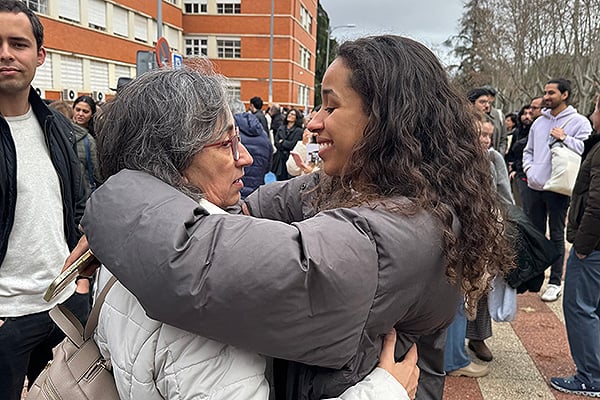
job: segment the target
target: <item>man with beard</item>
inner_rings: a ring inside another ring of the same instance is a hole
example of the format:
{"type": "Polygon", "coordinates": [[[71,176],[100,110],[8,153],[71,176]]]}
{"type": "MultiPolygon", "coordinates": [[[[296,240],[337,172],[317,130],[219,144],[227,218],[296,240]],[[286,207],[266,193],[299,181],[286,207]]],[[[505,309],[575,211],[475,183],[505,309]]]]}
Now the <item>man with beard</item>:
{"type": "Polygon", "coordinates": [[[552,265],[548,287],[541,297],[543,301],[556,301],[561,294],[561,285],[563,270],[565,247],[564,239],[565,219],[570,200],[569,196],[549,191],[543,189],[546,182],[550,179],[552,168],[550,145],[558,141],[579,154],[583,152],[584,146],[583,142],[590,134],[592,130],[589,120],[569,104],[571,92],[571,81],[564,79],[553,79],[546,84],[544,92],[543,101],[545,108],[542,112],[542,116],[535,120],[531,127],[527,143],[523,153],[523,169],[527,177],[529,203],[526,208],[526,212],[531,221],[541,232],[545,232],[548,223],[550,231],[550,238],[555,244],[560,256],[552,265]]]}
{"type": "Polygon", "coordinates": [[[527,178],[523,170],[523,161],[522,163],[523,151],[527,143],[530,127],[533,122],[532,113],[532,108],[528,105],[523,105],[520,110],[517,117],[517,122],[510,148],[506,157],[510,173],[511,184],[516,204],[524,209],[527,209],[527,178]]]}

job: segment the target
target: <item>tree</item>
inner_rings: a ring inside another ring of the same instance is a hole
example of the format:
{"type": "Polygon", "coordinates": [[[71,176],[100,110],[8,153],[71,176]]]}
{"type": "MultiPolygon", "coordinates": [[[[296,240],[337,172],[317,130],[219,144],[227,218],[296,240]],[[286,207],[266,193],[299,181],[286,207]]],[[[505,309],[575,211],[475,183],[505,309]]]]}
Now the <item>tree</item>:
{"type": "Polygon", "coordinates": [[[466,90],[482,84],[490,84],[498,89],[498,105],[508,111],[517,109],[535,96],[542,94],[545,82],[552,78],[567,78],[573,82],[573,102],[583,114],[591,109],[594,95],[600,88],[600,0],[471,0],[465,2],[460,34],[448,40],[448,44],[454,47],[454,54],[462,60],[452,71],[455,82],[466,90]]]}

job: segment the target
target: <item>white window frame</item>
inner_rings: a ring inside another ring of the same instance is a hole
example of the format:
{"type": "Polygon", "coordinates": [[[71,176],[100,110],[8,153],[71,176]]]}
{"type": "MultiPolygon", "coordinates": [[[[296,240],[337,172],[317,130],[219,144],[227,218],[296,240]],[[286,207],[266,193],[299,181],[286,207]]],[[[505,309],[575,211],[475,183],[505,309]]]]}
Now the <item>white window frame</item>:
{"type": "Polygon", "coordinates": [[[90,86],[91,90],[104,92],[108,91],[109,87],[109,68],[108,63],[100,61],[90,60],[90,86]]]}
{"type": "Polygon", "coordinates": [[[69,88],[80,90],[83,89],[83,59],[76,57],[61,55],[60,69],[61,83],[62,89],[69,88]]]}
{"type": "Polygon", "coordinates": [[[204,56],[208,56],[208,37],[192,36],[185,36],[184,39],[185,46],[184,47],[184,53],[187,57],[204,56]]]}
{"type": "Polygon", "coordinates": [[[311,57],[309,50],[302,46],[300,46],[300,65],[304,68],[308,70],[310,70],[310,55],[311,57]]]}
{"type": "Polygon", "coordinates": [[[118,36],[125,37],[129,37],[129,20],[128,15],[129,11],[127,9],[117,6],[113,6],[113,33],[118,36]]]}
{"type": "Polygon", "coordinates": [[[62,0],[58,2],[58,14],[59,18],[68,21],[75,22],[79,23],[81,21],[80,12],[80,0],[62,0]]]}
{"type": "Polygon", "coordinates": [[[222,37],[224,38],[217,38],[217,57],[224,59],[237,59],[241,58],[241,38],[222,37]]]}
{"type": "Polygon", "coordinates": [[[48,14],[48,0],[22,0],[27,4],[28,8],[35,12],[37,12],[41,14],[48,14]]]}
{"type": "Polygon", "coordinates": [[[217,0],[216,5],[217,14],[241,14],[241,0],[217,0]]]}
{"type": "Polygon", "coordinates": [[[144,16],[139,14],[135,14],[134,21],[134,39],[146,43],[148,40],[148,18],[144,16]]]}
{"type": "Polygon", "coordinates": [[[184,0],[184,8],[183,6],[184,13],[191,14],[206,14],[208,11],[208,0],[184,0]]]}
{"type": "Polygon", "coordinates": [[[298,104],[299,104],[305,107],[308,107],[309,103],[309,99],[310,91],[309,87],[301,84],[299,85],[298,96],[298,104]]]}
{"type": "Polygon", "coordinates": [[[106,31],[106,2],[103,0],[88,0],[88,26],[95,29],[106,31]]]}
{"type": "Polygon", "coordinates": [[[311,15],[305,7],[301,4],[300,5],[300,18],[301,26],[310,33],[312,28],[312,17],[311,15]]]}
{"type": "Polygon", "coordinates": [[[231,100],[235,99],[240,100],[241,100],[241,85],[240,81],[234,80],[228,80],[227,82],[226,89],[228,97],[231,100]]]}

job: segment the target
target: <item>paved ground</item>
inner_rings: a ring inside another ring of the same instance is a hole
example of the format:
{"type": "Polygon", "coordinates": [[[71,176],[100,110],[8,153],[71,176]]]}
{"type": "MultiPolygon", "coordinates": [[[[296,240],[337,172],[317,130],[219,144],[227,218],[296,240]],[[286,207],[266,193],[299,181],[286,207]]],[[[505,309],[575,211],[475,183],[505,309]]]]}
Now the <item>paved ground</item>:
{"type": "MultiPolygon", "coordinates": [[[[575,367],[570,356],[562,310],[562,296],[558,301],[551,303],[544,303],[536,292],[518,295],[518,315],[512,323],[493,323],[493,337],[486,341],[494,355],[494,360],[490,362],[491,372],[488,376],[483,378],[447,377],[443,400],[544,400],[583,399],[583,397],[561,393],[551,388],[548,382],[550,377],[574,375],[575,367]]],[[[475,355],[468,350],[475,361],[475,355]]]]}

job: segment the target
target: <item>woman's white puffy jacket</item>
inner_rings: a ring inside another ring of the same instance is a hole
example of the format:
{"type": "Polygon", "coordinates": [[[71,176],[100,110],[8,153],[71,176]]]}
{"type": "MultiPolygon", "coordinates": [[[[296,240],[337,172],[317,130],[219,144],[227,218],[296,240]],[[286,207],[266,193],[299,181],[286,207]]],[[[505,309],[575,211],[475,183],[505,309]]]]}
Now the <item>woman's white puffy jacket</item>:
{"type": "MultiPolygon", "coordinates": [[[[117,281],[106,297],[100,313],[98,325],[94,337],[103,356],[111,361],[119,395],[122,400],[131,399],[151,400],[156,399],[265,400],[269,399],[269,386],[265,376],[265,359],[261,356],[193,334],[149,318],[135,297],[117,281]]],[[[381,368],[377,368],[362,381],[347,390],[341,395],[340,400],[366,400],[409,399],[405,390],[394,378],[381,368]]],[[[99,274],[98,293],[111,276],[104,267],[99,274]]]]}

